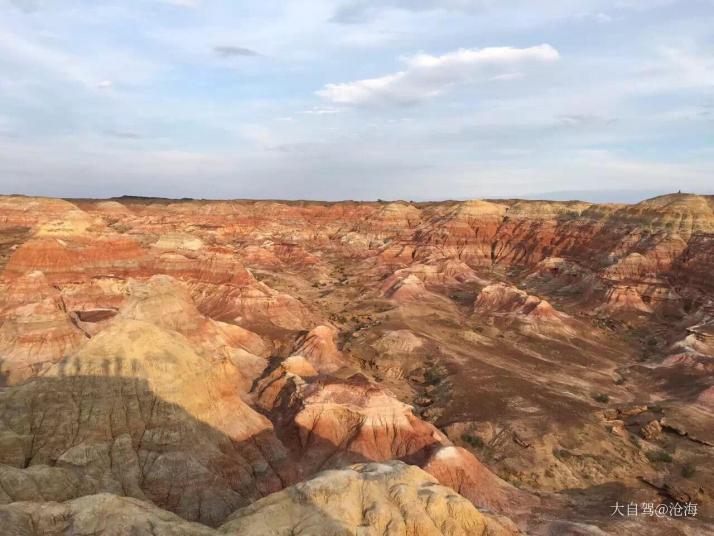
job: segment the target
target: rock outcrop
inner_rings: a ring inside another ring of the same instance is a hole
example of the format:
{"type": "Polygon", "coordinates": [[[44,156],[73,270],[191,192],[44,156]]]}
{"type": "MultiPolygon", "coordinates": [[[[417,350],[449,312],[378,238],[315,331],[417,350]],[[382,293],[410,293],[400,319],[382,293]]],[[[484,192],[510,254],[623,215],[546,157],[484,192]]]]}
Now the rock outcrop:
{"type": "Polygon", "coordinates": [[[554,331],[564,334],[573,334],[576,322],[566,314],[558,311],[547,301],[507,284],[497,283],[483,288],[478,295],[474,305],[474,314],[490,316],[505,325],[517,324],[522,329],[542,334],[554,331]]]}
{"type": "Polygon", "coordinates": [[[293,355],[298,356],[303,356],[312,366],[316,370],[323,373],[329,373],[334,372],[345,365],[342,354],[337,348],[334,341],[336,334],[336,330],[328,326],[321,325],[314,328],[307,333],[299,337],[293,350],[293,355]]]}
{"type": "Polygon", "coordinates": [[[249,534],[257,536],[281,534],[289,527],[299,527],[300,534],[319,536],[356,534],[393,536],[404,535],[441,536],[447,534],[455,536],[495,536],[513,534],[512,530],[478,512],[471,503],[448,488],[437,484],[435,479],[418,468],[398,462],[360,464],[345,469],[326,471],[309,480],[275,494],[235,513],[221,529],[223,534],[249,534]]]}

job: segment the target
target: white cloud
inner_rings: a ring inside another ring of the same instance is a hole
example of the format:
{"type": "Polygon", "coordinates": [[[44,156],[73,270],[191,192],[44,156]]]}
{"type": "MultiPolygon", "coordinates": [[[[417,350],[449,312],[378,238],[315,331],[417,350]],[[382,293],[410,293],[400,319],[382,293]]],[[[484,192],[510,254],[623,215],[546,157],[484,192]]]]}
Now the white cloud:
{"type": "Polygon", "coordinates": [[[361,24],[370,22],[384,16],[384,11],[431,12],[437,11],[486,14],[501,10],[525,13],[532,7],[538,12],[538,17],[547,19],[564,17],[589,18],[601,23],[611,22],[614,17],[600,10],[609,9],[617,11],[627,11],[638,12],[660,8],[673,4],[676,0],[541,0],[536,4],[527,0],[342,0],[334,11],[331,21],[342,24],[361,24]]]}
{"type": "Polygon", "coordinates": [[[488,80],[495,81],[505,81],[522,79],[524,76],[524,74],[520,72],[511,72],[493,76],[488,80]]]}
{"type": "Polygon", "coordinates": [[[332,115],[340,113],[340,110],[336,108],[312,108],[314,109],[304,110],[297,113],[308,115],[332,115]]]}
{"type": "Polygon", "coordinates": [[[686,48],[663,47],[659,50],[666,72],[671,76],[670,80],[675,87],[709,87],[714,85],[714,60],[710,53],[704,53],[696,49],[686,48]]]}
{"type": "Polygon", "coordinates": [[[405,59],[407,67],[401,71],[376,78],[360,80],[346,83],[328,84],[322,89],[317,91],[317,95],[337,104],[357,105],[362,104],[415,103],[438,95],[454,85],[476,81],[481,77],[487,80],[513,78],[513,66],[526,66],[532,63],[549,63],[557,61],[560,57],[558,51],[550,45],[543,44],[527,48],[495,47],[476,49],[461,49],[439,56],[420,54],[405,59]]]}
{"type": "Polygon", "coordinates": [[[97,84],[97,77],[91,72],[79,61],[67,54],[47,46],[41,45],[10,32],[1,32],[0,37],[0,52],[6,62],[11,62],[24,68],[36,68],[68,80],[84,84],[88,86],[93,86],[97,84]]]}
{"type": "Polygon", "coordinates": [[[160,0],[161,3],[169,4],[175,6],[187,8],[196,8],[200,4],[200,0],[160,0]]]}
{"type": "Polygon", "coordinates": [[[497,0],[348,0],[339,4],[334,14],[331,21],[346,24],[361,23],[377,16],[379,12],[385,9],[395,9],[411,11],[425,11],[439,9],[461,11],[471,11],[490,7],[497,4],[497,0]]]}
{"type": "Polygon", "coordinates": [[[29,39],[0,25],[0,68],[11,69],[16,80],[32,80],[46,82],[52,80],[82,85],[91,88],[108,89],[115,84],[134,85],[148,82],[162,69],[161,65],[136,53],[126,51],[120,48],[96,47],[90,56],[65,50],[61,41],[43,36],[39,39],[29,39]]]}

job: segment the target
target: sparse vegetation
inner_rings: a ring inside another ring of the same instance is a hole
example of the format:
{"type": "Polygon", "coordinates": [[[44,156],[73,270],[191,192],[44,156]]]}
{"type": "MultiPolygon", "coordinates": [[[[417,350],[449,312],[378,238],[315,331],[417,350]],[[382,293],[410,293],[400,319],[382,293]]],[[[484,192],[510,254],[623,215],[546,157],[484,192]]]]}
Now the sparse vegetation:
{"type": "Polygon", "coordinates": [[[681,475],[685,478],[691,478],[696,473],[696,469],[694,465],[688,462],[689,463],[685,463],[681,470],[681,475]]]}
{"type": "Polygon", "coordinates": [[[561,460],[566,460],[572,457],[572,455],[568,450],[560,448],[554,448],[553,451],[554,456],[561,460]]]}
{"type": "Polygon", "coordinates": [[[469,445],[474,448],[483,448],[484,444],[483,440],[479,437],[475,435],[467,433],[464,433],[461,437],[462,441],[463,441],[469,445]]]}
{"type": "Polygon", "coordinates": [[[439,384],[442,380],[441,376],[437,368],[431,368],[426,371],[425,376],[425,383],[428,385],[435,385],[439,384]]]}
{"type": "Polygon", "coordinates": [[[610,397],[606,394],[602,393],[598,393],[593,396],[594,400],[600,403],[608,403],[610,399],[610,397]]]}
{"type": "Polygon", "coordinates": [[[659,462],[670,463],[673,461],[671,454],[665,451],[659,450],[661,451],[651,451],[646,453],[646,456],[650,462],[655,463],[659,462]]]}

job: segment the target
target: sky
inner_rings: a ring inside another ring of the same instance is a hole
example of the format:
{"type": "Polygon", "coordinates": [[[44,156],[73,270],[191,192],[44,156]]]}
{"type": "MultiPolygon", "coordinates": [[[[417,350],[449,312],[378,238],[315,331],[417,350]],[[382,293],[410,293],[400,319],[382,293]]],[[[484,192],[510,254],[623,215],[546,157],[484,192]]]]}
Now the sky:
{"type": "Polygon", "coordinates": [[[0,0],[0,192],[68,197],[155,196],[166,197],[355,200],[380,199],[430,200],[502,197],[542,197],[626,201],[674,191],[714,193],[714,0],[298,0],[286,1],[194,0],[0,0]]]}

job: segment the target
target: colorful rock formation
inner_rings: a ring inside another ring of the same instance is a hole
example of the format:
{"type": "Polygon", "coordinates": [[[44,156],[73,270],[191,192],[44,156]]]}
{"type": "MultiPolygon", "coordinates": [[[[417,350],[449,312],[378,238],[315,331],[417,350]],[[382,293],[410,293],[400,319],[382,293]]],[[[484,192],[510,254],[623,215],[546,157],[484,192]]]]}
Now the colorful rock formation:
{"type": "Polygon", "coordinates": [[[0,528],[10,534],[378,534],[401,535],[622,533],[619,525],[597,507],[616,501],[661,502],[686,500],[699,503],[699,517],[677,520],[627,519],[630,534],[703,534],[713,530],[714,360],[714,197],[676,193],[631,205],[509,200],[420,203],[204,201],[128,198],[76,201],[0,196],[0,528]]]}

